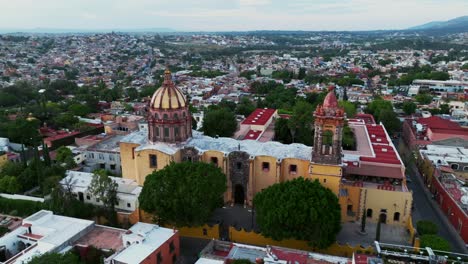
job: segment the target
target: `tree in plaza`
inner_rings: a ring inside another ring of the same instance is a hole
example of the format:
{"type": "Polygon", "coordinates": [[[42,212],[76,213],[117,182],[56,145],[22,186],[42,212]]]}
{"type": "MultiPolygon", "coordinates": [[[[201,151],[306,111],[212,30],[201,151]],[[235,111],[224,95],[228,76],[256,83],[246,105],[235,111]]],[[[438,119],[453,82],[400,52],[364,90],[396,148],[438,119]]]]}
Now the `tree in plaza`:
{"type": "Polygon", "coordinates": [[[256,220],[260,227],[262,234],[275,240],[290,239],[307,240],[312,247],[325,248],[336,241],[336,236],[341,228],[341,212],[337,197],[332,191],[322,186],[317,180],[313,181],[301,177],[290,181],[274,184],[257,194],[254,198],[254,202],[256,213],[256,220]]]}
{"type": "Polygon", "coordinates": [[[180,163],[172,163],[161,170],[154,172],[146,177],[142,192],[139,197],[140,207],[145,211],[156,214],[161,221],[173,224],[177,226],[198,226],[203,224],[208,220],[215,208],[219,207],[222,203],[222,197],[226,189],[226,177],[223,173],[220,168],[212,164],[200,162],[184,162],[180,163]]]}
{"type": "Polygon", "coordinates": [[[70,264],[80,264],[79,257],[70,252],[64,254],[56,253],[48,253],[41,255],[36,256],[31,259],[32,260],[27,263],[34,264],[61,264],[65,263],[70,264]]]}
{"type": "Polygon", "coordinates": [[[118,201],[117,192],[118,184],[114,181],[108,176],[106,171],[101,169],[102,170],[95,170],[92,179],[87,191],[98,199],[103,202],[104,206],[112,211],[115,209],[115,205],[118,201]]]}
{"type": "Polygon", "coordinates": [[[237,122],[234,114],[230,111],[224,108],[219,109],[209,110],[205,112],[205,116],[203,122],[202,130],[205,135],[214,137],[216,136],[225,137],[229,137],[233,135],[237,128],[237,122]]]}
{"type": "Polygon", "coordinates": [[[437,235],[429,234],[425,235],[422,235],[420,238],[421,246],[422,248],[429,247],[434,250],[445,251],[449,251],[451,250],[449,242],[441,237],[437,235]]]}
{"type": "Polygon", "coordinates": [[[416,109],[417,109],[417,105],[413,102],[412,102],[407,101],[403,103],[402,108],[406,115],[410,115],[414,113],[415,113],[416,109]]]}

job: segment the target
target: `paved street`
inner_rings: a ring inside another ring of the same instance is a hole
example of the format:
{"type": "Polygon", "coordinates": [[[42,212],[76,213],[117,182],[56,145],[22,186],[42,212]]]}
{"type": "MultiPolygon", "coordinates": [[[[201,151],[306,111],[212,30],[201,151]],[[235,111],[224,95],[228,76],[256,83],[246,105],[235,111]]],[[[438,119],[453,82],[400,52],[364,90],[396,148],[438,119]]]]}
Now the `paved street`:
{"type": "Polygon", "coordinates": [[[198,259],[198,255],[209,242],[210,240],[205,239],[193,238],[185,237],[181,237],[180,240],[180,251],[181,253],[178,261],[176,262],[179,264],[191,264],[195,263],[198,259]]]}
{"type": "Polygon", "coordinates": [[[407,168],[410,175],[411,183],[408,184],[409,189],[413,191],[414,208],[413,209],[413,223],[415,227],[418,220],[430,220],[437,224],[439,228],[439,235],[448,240],[451,245],[451,247],[454,252],[467,253],[465,244],[456,232],[452,225],[448,221],[434,200],[430,198],[433,197],[424,185],[423,180],[415,166],[413,165],[407,168]]]}

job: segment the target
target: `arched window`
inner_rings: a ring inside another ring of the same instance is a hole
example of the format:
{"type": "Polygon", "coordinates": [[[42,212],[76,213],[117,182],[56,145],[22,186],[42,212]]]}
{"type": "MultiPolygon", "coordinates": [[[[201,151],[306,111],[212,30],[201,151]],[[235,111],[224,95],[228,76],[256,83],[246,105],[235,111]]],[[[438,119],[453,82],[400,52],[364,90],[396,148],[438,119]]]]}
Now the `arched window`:
{"type": "Polygon", "coordinates": [[[183,115],[184,119],[186,116],[186,112],[184,110],[183,115]]]}
{"type": "Polygon", "coordinates": [[[174,119],[178,119],[178,114],[176,112],[173,116],[174,119]]]}
{"type": "Polygon", "coordinates": [[[154,116],[156,118],[154,119],[159,119],[159,116],[156,112],[154,116]]]}
{"type": "Polygon", "coordinates": [[[398,222],[400,219],[400,213],[399,212],[395,212],[394,215],[393,220],[398,222]]]}
{"type": "Polygon", "coordinates": [[[460,169],[459,168],[459,164],[455,163],[451,164],[451,169],[456,170],[460,169]]]}
{"type": "Polygon", "coordinates": [[[328,130],[323,132],[323,139],[322,144],[328,146],[332,146],[333,144],[333,132],[328,130]]]}
{"type": "Polygon", "coordinates": [[[367,209],[366,215],[368,218],[372,218],[373,210],[371,209],[367,209]]]}
{"type": "Polygon", "coordinates": [[[163,119],[167,120],[168,119],[168,115],[166,114],[164,114],[163,117],[163,119]]]}

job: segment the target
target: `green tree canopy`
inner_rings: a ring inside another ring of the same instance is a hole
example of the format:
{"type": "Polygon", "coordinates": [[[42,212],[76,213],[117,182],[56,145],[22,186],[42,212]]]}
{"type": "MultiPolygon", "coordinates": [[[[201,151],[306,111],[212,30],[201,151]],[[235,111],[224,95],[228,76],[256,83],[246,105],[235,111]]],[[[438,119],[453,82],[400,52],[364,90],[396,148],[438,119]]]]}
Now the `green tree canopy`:
{"type": "Polygon", "coordinates": [[[417,227],[417,232],[418,230],[419,235],[433,235],[437,234],[438,230],[438,226],[433,222],[428,220],[421,220],[416,223],[417,227]]]}
{"type": "Polygon", "coordinates": [[[256,108],[255,104],[251,101],[250,100],[249,98],[243,97],[237,106],[235,110],[236,113],[240,115],[244,115],[246,117],[250,115],[256,108]]]}
{"type": "Polygon", "coordinates": [[[69,252],[65,254],[55,253],[47,253],[39,256],[35,256],[30,262],[27,263],[34,264],[61,264],[65,263],[70,264],[80,264],[79,257],[70,252],[69,252]]]}
{"type": "Polygon", "coordinates": [[[118,201],[117,192],[118,184],[109,177],[106,171],[101,169],[102,170],[96,170],[93,175],[92,180],[88,188],[88,192],[103,202],[104,206],[114,212],[115,205],[118,201]]]}
{"type": "Polygon", "coordinates": [[[16,177],[12,176],[3,176],[1,177],[0,178],[0,192],[3,192],[13,194],[18,193],[22,188],[16,177]]]}
{"type": "Polygon", "coordinates": [[[275,140],[285,144],[288,144],[292,143],[292,139],[291,132],[288,125],[288,120],[283,118],[280,118],[275,121],[275,140]]]}
{"type": "Polygon", "coordinates": [[[433,98],[430,94],[425,93],[421,93],[415,96],[416,101],[420,103],[421,104],[427,104],[431,103],[433,98]]]}
{"type": "Polygon", "coordinates": [[[427,235],[422,235],[420,238],[421,246],[422,248],[429,247],[434,250],[446,251],[450,251],[451,250],[449,242],[441,237],[437,235],[425,234],[427,235]]]}
{"type": "Polygon", "coordinates": [[[347,118],[353,118],[356,114],[357,112],[356,105],[348,101],[341,101],[340,100],[339,105],[344,108],[347,118]]]}
{"type": "Polygon", "coordinates": [[[66,161],[68,157],[73,157],[73,153],[72,152],[69,148],[65,146],[60,146],[56,151],[56,159],[57,161],[62,163],[66,161]]]}
{"type": "Polygon", "coordinates": [[[92,112],[90,108],[85,104],[73,103],[75,104],[70,105],[68,109],[73,115],[84,117],[85,116],[92,112]]]}
{"type": "Polygon", "coordinates": [[[406,115],[410,115],[415,113],[417,106],[414,102],[407,101],[403,103],[402,108],[406,115]]]}
{"type": "Polygon", "coordinates": [[[206,111],[203,121],[202,131],[203,131],[205,135],[213,137],[217,136],[224,137],[228,137],[232,136],[237,129],[237,122],[234,113],[224,108],[219,109],[215,109],[206,111]]]}
{"type": "Polygon", "coordinates": [[[54,121],[57,127],[64,128],[72,129],[78,122],[79,124],[79,119],[69,112],[65,112],[57,116],[54,120],[54,121]]]}
{"type": "Polygon", "coordinates": [[[383,123],[383,124],[388,132],[389,133],[394,133],[400,130],[401,124],[401,123],[396,114],[393,110],[390,110],[386,109],[382,111],[381,111],[379,116],[378,117],[378,121],[383,123]]]}
{"type": "Polygon", "coordinates": [[[311,146],[313,143],[313,121],[314,123],[313,112],[314,110],[311,104],[301,100],[297,102],[293,109],[293,113],[291,117],[288,121],[288,126],[291,132],[291,135],[294,143],[302,143],[311,146]]]}
{"type": "Polygon", "coordinates": [[[336,241],[336,236],[341,228],[341,211],[338,199],[332,191],[322,186],[317,180],[313,181],[301,177],[290,181],[275,184],[265,189],[254,197],[254,202],[256,213],[256,219],[263,235],[270,237],[276,240],[289,239],[296,239],[308,241],[311,246],[321,248],[325,248],[336,241]]]}
{"type": "Polygon", "coordinates": [[[383,110],[392,110],[393,112],[393,107],[391,102],[390,101],[386,101],[380,98],[376,98],[370,103],[369,103],[365,109],[365,112],[369,114],[372,114],[377,120],[380,115],[380,112],[383,110]]]}
{"type": "Polygon", "coordinates": [[[180,163],[172,163],[161,170],[154,172],[146,177],[142,192],[139,197],[140,206],[144,210],[151,213],[155,213],[163,222],[167,222],[179,226],[196,226],[204,224],[210,217],[215,208],[222,205],[222,197],[226,189],[226,177],[222,172],[220,168],[212,164],[200,162],[184,162],[180,163]]]}

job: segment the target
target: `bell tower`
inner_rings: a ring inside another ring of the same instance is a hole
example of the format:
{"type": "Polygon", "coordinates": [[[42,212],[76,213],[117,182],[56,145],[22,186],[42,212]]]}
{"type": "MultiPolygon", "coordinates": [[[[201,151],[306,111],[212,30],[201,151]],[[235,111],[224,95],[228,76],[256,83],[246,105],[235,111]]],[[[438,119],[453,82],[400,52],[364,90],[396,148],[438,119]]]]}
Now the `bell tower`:
{"type": "Polygon", "coordinates": [[[325,164],[340,165],[342,161],[342,137],[344,122],[344,109],[338,106],[336,95],[335,97],[334,87],[330,87],[329,92],[325,98],[322,105],[318,105],[314,113],[315,121],[314,128],[315,126],[314,145],[312,155],[312,162],[316,163],[325,164]]]}

